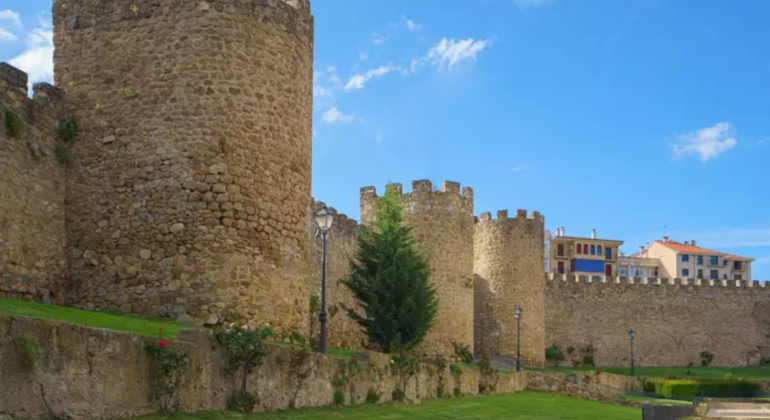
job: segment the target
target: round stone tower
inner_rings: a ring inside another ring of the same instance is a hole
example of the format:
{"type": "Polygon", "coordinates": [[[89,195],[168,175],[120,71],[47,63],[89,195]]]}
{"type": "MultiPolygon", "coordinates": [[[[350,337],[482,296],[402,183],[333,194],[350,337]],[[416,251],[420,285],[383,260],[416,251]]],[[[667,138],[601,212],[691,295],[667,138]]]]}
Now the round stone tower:
{"type": "MultiPolygon", "coordinates": [[[[430,282],[435,287],[439,304],[432,328],[417,351],[427,354],[452,354],[454,350],[453,343],[468,345],[473,348],[473,255],[473,191],[468,186],[460,190],[460,184],[455,182],[444,182],[441,191],[433,191],[430,180],[413,181],[412,192],[402,195],[405,205],[405,222],[413,228],[416,242],[423,256],[428,260],[430,271],[430,282]]],[[[372,187],[361,188],[361,219],[364,224],[372,219],[373,206],[377,198],[376,188],[372,187]]],[[[402,184],[392,184],[398,191],[402,191],[402,184]]]]}
{"type": "Polygon", "coordinates": [[[85,110],[78,115],[81,131],[73,147],[67,187],[67,229],[71,268],[71,303],[105,310],[168,315],[209,324],[221,321],[234,311],[251,319],[301,328],[307,323],[309,286],[306,256],[309,238],[305,229],[305,214],[311,203],[313,21],[308,0],[53,0],[56,82],[85,110]]]}
{"type": "Polygon", "coordinates": [[[515,310],[516,305],[522,306],[521,329],[521,357],[529,365],[540,365],[544,364],[545,340],[545,319],[544,296],[545,292],[544,253],[544,217],[534,211],[528,218],[526,210],[517,210],[516,218],[508,218],[508,211],[498,211],[497,220],[492,219],[490,213],[482,213],[475,226],[474,239],[474,268],[475,280],[474,330],[477,355],[515,357],[517,341],[515,310]]]}

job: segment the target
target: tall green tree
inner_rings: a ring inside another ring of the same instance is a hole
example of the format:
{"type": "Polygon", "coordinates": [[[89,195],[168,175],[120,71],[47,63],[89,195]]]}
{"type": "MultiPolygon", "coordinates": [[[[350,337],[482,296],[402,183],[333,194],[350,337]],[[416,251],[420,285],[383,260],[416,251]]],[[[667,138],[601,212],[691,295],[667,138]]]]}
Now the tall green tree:
{"type": "Polygon", "coordinates": [[[385,196],[377,200],[374,212],[374,221],[366,228],[359,231],[357,252],[350,262],[350,276],[342,282],[353,293],[364,315],[348,308],[348,313],[363,329],[372,341],[380,345],[385,353],[397,349],[409,350],[423,341],[432,324],[438,303],[435,291],[429,284],[429,271],[427,261],[419,252],[415,244],[412,230],[403,224],[403,204],[395,188],[387,187],[385,196]]]}

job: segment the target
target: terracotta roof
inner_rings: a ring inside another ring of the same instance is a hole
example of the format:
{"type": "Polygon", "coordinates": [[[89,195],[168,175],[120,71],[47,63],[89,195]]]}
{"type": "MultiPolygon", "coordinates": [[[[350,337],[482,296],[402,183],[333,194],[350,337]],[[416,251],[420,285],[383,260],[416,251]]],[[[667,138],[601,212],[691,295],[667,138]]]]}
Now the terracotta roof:
{"type": "Polygon", "coordinates": [[[665,241],[654,241],[660,244],[679,253],[694,254],[717,255],[727,259],[748,260],[753,260],[753,259],[707,249],[691,245],[688,245],[671,241],[663,242],[665,241]]]}

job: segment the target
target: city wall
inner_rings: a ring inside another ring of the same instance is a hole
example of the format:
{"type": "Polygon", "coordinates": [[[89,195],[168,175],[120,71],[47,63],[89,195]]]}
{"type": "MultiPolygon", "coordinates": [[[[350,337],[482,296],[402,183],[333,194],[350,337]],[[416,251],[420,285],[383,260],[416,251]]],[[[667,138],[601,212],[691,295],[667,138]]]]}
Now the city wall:
{"type": "Polygon", "coordinates": [[[630,365],[629,329],[635,331],[634,357],[636,365],[653,366],[685,366],[691,363],[701,365],[700,353],[706,351],[714,355],[712,366],[741,366],[757,364],[762,356],[770,356],[770,289],[760,282],[665,279],[618,279],[605,283],[578,281],[572,276],[556,275],[554,279],[545,279],[546,346],[557,345],[566,353],[571,346],[574,350],[565,363],[569,365],[571,359],[581,359],[587,346],[593,346],[596,366],[619,366],[630,365]]]}
{"type": "Polygon", "coordinates": [[[40,301],[60,300],[56,293],[66,265],[64,258],[65,240],[65,166],[57,161],[54,150],[58,140],[54,127],[64,108],[61,92],[49,84],[39,84],[35,86],[34,99],[28,99],[27,74],[2,62],[0,66],[0,153],[0,241],[0,297],[30,298],[40,301]],[[8,126],[18,127],[18,134],[8,126]]]}

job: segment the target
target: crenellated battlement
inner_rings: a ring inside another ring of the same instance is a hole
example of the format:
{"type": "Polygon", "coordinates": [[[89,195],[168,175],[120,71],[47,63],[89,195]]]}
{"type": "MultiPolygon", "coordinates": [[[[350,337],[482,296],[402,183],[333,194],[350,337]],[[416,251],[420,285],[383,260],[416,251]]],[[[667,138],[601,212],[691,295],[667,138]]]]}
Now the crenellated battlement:
{"type": "Polygon", "coordinates": [[[349,234],[354,235],[360,226],[357,220],[354,219],[345,214],[339,212],[334,207],[328,206],[323,202],[314,200],[312,210],[314,214],[325,206],[329,209],[334,216],[332,230],[336,232],[340,232],[346,235],[349,234]]]}
{"type": "Polygon", "coordinates": [[[161,2],[154,0],[113,0],[109,2],[98,2],[86,0],[53,0],[53,18],[60,20],[57,26],[69,30],[85,29],[105,24],[113,24],[124,21],[140,20],[194,13],[246,14],[256,16],[255,24],[275,22],[312,36],[312,18],[310,0],[212,0],[161,2]]]}
{"type": "Polygon", "coordinates": [[[536,211],[527,212],[527,210],[517,209],[515,217],[511,218],[508,210],[498,210],[496,218],[493,218],[491,212],[485,212],[480,214],[476,219],[476,224],[499,223],[515,223],[528,222],[540,225],[544,225],[544,216],[540,213],[536,211]]]}
{"type": "MultiPolygon", "coordinates": [[[[434,190],[431,180],[417,180],[412,182],[412,188],[410,192],[405,193],[401,183],[391,183],[386,185],[386,190],[390,188],[395,190],[407,204],[409,213],[432,211],[444,211],[453,212],[459,209],[470,214],[473,212],[473,190],[469,187],[461,187],[460,183],[449,181],[444,181],[440,190],[434,190]]],[[[374,202],[379,198],[376,187],[368,186],[360,189],[362,220],[368,220],[374,202]]]]}
{"type": "Polygon", "coordinates": [[[583,275],[577,276],[570,274],[563,274],[547,273],[545,276],[547,281],[555,283],[567,283],[613,285],[624,285],[645,286],[650,285],[673,286],[718,287],[740,289],[751,289],[770,290],[765,281],[731,280],[697,279],[687,278],[652,278],[630,277],[615,277],[607,281],[602,281],[598,280],[599,276],[592,277],[583,275]]]}

